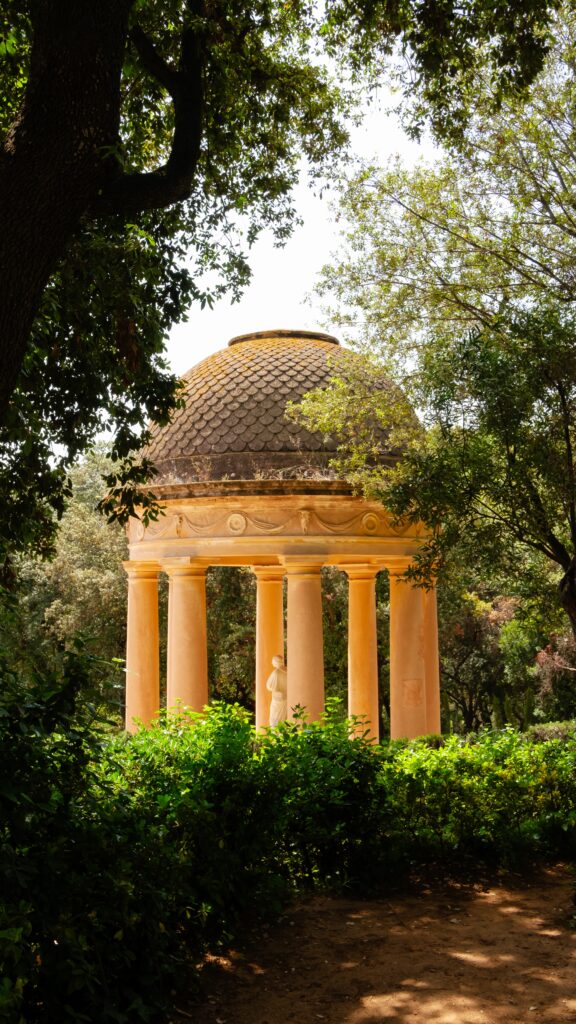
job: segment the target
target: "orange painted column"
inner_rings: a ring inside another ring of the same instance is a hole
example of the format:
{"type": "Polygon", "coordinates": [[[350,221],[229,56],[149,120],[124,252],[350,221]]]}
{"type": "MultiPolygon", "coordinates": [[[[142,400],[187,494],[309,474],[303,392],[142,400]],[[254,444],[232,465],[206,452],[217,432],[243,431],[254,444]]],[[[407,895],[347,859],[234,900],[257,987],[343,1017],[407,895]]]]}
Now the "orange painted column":
{"type": "Polygon", "coordinates": [[[344,567],[349,579],[348,632],[348,715],[362,716],[367,723],[356,730],[362,734],[368,727],[370,737],[378,741],[379,731],[378,677],[375,580],[379,569],[368,566],[344,567]]]}
{"type": "Polygon", "coordinates": [[[179,706],[188,707],[195,711],[201,711],[208,702],[207,624],[206,619],[206,568],[191,565],[181,566],[168,566],[164,567],[169,577],[167,678],[167,708],[172,711],[179,706]]]}
{"type": "Polygon", "coordinates": [[[257,579],[256,624],[256,668],[255,691],[255,722],[258,730],[269,726],[271,694],[266,687],[266,682],[273,670],[272,661],[273,656],[278,655],[284,659],[284,627],[283,588],[284,568],[272,566],[268,567],[252,567],[257,579]]]}
{"type": "Polygon", "coordinates": [[[148,727],[158,713],[160,700],[159,677],[158,583],[158,565],[148,562],[123,562],[128,578],[127,652],[126,657],[126,730],[136,732],[139,722],[148,727]]]}
{"type": "Polygon", "coordinates": [[[298,705],[305,709],[309,721],[317,721],[322,717],[324,710],[324,668],[321,581],[321,564],[291,563],[286,558],[287,588],[287,660],[288,714],[292,717],[292,710],[298,705]]]}
{"type": "Polygon", "coordinates": [[[426,733],[441,733],[440,685],[437,604],[436,588],[434,586],[422,592],[424,607],[424,649],[426,668],[426,733]]]}
{"type": "Polygon", "coordinates": [[[428,730],[426,688],[427,664],[424,637],[424,612],[423,589],[414,586],[402,576],[403,569],[390,569],[390,702],[391,738],[411,738],[426,734],[428,730]]]}

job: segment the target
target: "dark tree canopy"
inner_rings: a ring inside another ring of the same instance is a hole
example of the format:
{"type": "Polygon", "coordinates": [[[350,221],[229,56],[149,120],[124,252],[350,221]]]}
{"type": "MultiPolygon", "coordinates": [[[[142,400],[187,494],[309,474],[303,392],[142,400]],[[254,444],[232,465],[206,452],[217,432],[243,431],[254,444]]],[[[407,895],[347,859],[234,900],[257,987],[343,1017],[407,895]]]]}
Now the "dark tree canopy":
{"type": "Polygon", "coordinates": [[[295,220],[290,195],[303,156],[314,174],[325,174],[346,143],[343,120],[351,98],[329,81],[325,54],[337,63],[352,91],[360,80],[374,83],[398,42],[405,51],[409,78],[426,107],[438,132],[448,135],[464,123],[479,66],[491,81],[496,104],[502,91],[521,88],[539,71],[546,48],[546,27],[556,5],[545,0],[418,4],[405,0],[329,1],[321,15],[314,3],[266,0],[6,0],[0,13],[0,368],[0,499],[6,512],[0,538],[3,546],[49,544],[50,524],[65,500],[67,467],[104,427],[114,434],[112,453],[120,468],[110,476],[122,510],[130,511],[130,497],[123,484],[143,474],[127,456],[145,441],[148,420],[165,421],[175,404],[176,384],[162,360],[164,337],[193,301],[210,302],[226,288],[236,295],[249,275],[243,249],[264,226],[271,226],[281,242],[295,220]]]}

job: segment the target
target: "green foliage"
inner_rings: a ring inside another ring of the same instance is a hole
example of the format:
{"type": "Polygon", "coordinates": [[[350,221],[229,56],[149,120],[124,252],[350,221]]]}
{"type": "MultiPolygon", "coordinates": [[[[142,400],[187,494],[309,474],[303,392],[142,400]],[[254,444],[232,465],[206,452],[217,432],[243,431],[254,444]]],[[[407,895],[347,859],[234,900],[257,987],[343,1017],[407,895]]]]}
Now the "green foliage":
{"type": "Polygon", "coordinates": [[[576,714],[576,689],[574,685],[574,679],[576,671],[576,646],[573,636],[560,632],[551,635],[546,643],[538,653],[536,660],[537,666],[537,678],[539,686],[538,699],[539,717],[543,720],[571,718],[576,714]]]}
{"type": "Polygon", "coordinates": [[[560,592],[554,597],[547,583],[540,591],[542,601],[550,601],[550,621],[561,601],[576,630],[576,465],[576,365],[574,359],[574,207],[576,82],[574,76],[575,20],[568,6],[555,23],[553,50],[525,102],[509,98],[496,116],[488,111],[490,91],[479,88],[477,107],[457,148],[433,169],[422,164],[411,172],[394,163],[381,172],[367,167],[351,182],[342,207],[349,226],[342,257],[325,271],[322,290],[338,301],[344,322],[357,328],[359,314],[365,346],[362,381],[347,373],[337,375],[327,394],[313,393],[302,403],[300,414],[308,424],[340,439],[338,471],[381,500],[398,519],[426,522],[431,532],[412,575],[425,582],[451,558],[482,573],[535,580],[534,565],[547,559],[555,566],[560,592]],[[388,432],[389,446],[379,444],[370,426],[377,423],[388,432]],[[410,417],[407,406],[417,410],[422,422],[410,417]]]}
{"type": "Polygon", "coordinates": [[[323,568],[322,573],[322,593],[325,685],[326,692],[329,697],[338,697],[345,701],[346,694],[348,627],[348,584],[346,575],[334,568],[323,568]]]}
{"type": "MultiPolygon", "coordinates": [[[[344,572],[333,567],[322,569],[323,641],[326,697],[339,699],[345,707],[347,701],[348,617],[348,578],[344,572]]],[[[380,573],[376,578],[377,631],[379,695],[380,718],[383,725],[383,734],[387,733],[389,718],[389,580],[387,573],[380,573]]]]}
{"type": "Polygon", "coordinates": [[[327,24],[325,29],[331,52],[338,52],[337,47],[350,44],[354,67],[380,63],[383,55],[391,54],[394,41],[399,39],[404,61],[398,73],[401,86],[411,102],[408,124],[411,131],[417,135],[425,121],[430,121],[437,135],[449,139],[457,138],[474,108],[479,77],[485,77],[492,101],[492,109],[497,109],[504,95],[521,91],[540,69],[548,46],[548,28],[558,4],[549,4],[547,10],[538,3],[518,0],[497,5],[480,0],[468,0],[457,5],[449,0],[433,4],[410,4],[397,0],[387,0],[364,5],[352,0],[337,0],[327,6],[327,24]]]}
{"type": "Polygon", "coordinates": [[[478,739],[466,741],[451,736],[437,749],[425,740],[416,741],[396,751],[391,744],[382,772],[384,787],[390,801],[394,826],[392,840],[402,844],[416,859],[428,861],[436,855],[442,861],[455,861],[459,856],[511,862],[539,851],[573,853],[576,839],[576,791],[574,787],[574,767],[575,749],[572,741],[553,739],[533,744],[511,728],[500,732],[487,732],[478,739]]]}
{"type": "Polygon", "coordinates": [[[328,698],[324,723],[320,726],[299,722],[271,730],[259,746],[262,768],[269,774],[274,791],[276,826],[276,842],[282,865],[295,889],[314,884],[340,887],[349,885],[367,889],[376,882],[389,855],[382,817],[383,807],[378,805],[377,781],[378,762],[371,744],[361,735],[353,736],[350,723],[343,718],[340,701],[328,698]]]}
{"type": "Polygon", "coordinates": [[[453,559],[438,591],[439,636],[443,731],[463,733],[510,724],[523,731],[534,722],[572,717],[574,702],[559,700],[563,688],[558,677],[572,674],[572,651],[566,651],[562,659],[550,651],[551,640],[563,626],[563,615],[558,603],[553,573],[544,565],[523,566],[528,580],[507,575],[499,565],[491,572],[484,565],[477,571],[453,559]]]}
{"type": "Polygon", "coordinates": [[[534,742],[539,742],[551,740],[569,741],[573,740],[576,732],[575,720],[570,721],[549,723],[533,726],[527,731],[527,737],[534,742]]]}
{"type": "MultiPolygon", "coordinates": [[[[75,132],[64,146],[82,163],[87,139],[95,138],[91,173],[76,181],[74,163],[37,130],[22,131],[28,162],[54,160],[53,174],[86,191],[58,252],[30,272],[36,317],[26,351],[21,337],[18,360],[8,360],[12,380],[15,365],[22,367],[11,406],[0,428],[0,500],[4,512],[0,526],[0,551],[50,549],[68,491],[67,473],[77,455],[105,428],[113,434],[112,461],[107,480],[112,494],[103,509],[123,522],[139,505],[145,516],[157,514],[154,500],[134,492],[151,472],[130,454],[146,445],[149,422],[165,423],[178,401],[177,384],[163,361],[164,342],[171,325],[184,318],[192,301],[210,305],[226,291],[235,299],[250,278],[246,250],[265,227],[282,243],[297,220],[291,193],[304,161],[313,179],[330,174],[346,145],[345,115],[352,109],[359,84],[375,83],[382,75],[382,63],[401,39],[407,66],[408,92],[419,86],[423,103],[415,119],[420,124],[423,110],[431,111],[437,132],[457,135],[469,112],[475,75],[484,68],[497,105],[502,95],[522,89],[541,68],[556,0],[512,0],[496,6],[483,0],[429,7],[382,0],[364,7],[353,0],[339,0],[324,7],[276,0],[218,0],[207,5],[183,0],[131,0],[126,5],[125,41],[78,35],[78,45],[98,51],[108,86],[95,85],[92,110],[86,102],[86,123],[76,124],[65,109],[47,112],[75,132]],[[120,70],[112,53],[107,69],[105,40],[125,56],[120,70]],[[101,139],[102,102],[107,110],[118,111],[101,139]],[[183,94],[192,90],[195,98],[184,120],[179,112],[183,94]],[[338,86],[327,70],[327,55],[337,63],[338,86]]],[[[16,125],[23,123],[41,89],[50,98],[56,64],[67,66],[76,37],[60,41],[57,10],[9,1],[0,15],[0,130],[8,153],[20,144],[16,125]]],[[[107,26],[116,3],[110,0],[102,7],[101,24],[107,26]]],[[[62,210],[48,211],[58,225],[62,210]]]]}
{"type": "Polygon", "coordinates": [[[542,72],[525,96],[507,99],[497,114],[490,107],[492,96],[480,76],[476,82],[474,108],[459,145],[430,164],[422,160],[411,170],[394,157],[382,168],[365,166],[349,180],[339,206],[342,234],[337,260],[325,268],[320,287],[333,317],[349,329],[353,338],[367,340],[376,351],[414,350],[431,332],[463,334],[468,329],[486,325],[507,310],[524,311],[535,303],[572,302],[575,297],[572,269],[575,254],[574,203],[576,93],[574,75],[576,24],[573,10],[566,4],[554,25],[553,46],[542,72]]]}
{"type": "Polygon", "coordinates": [[[208,638],[208,664],[210,692],[215,699],[238,703],[254,712],[255,646],[256,616],[256,594],[255,577],[249,568],[212,567],[207,574],[208,638]]]}
{"type": "MultiPolygon", "coordinates": [[[[104,430],[112,434],[106,477],[121,519],[134,508],[133,486],[146,481],[150,472],[148,463],[136,460],[132,453],[147,442],[150,420],[165,424],[179,401],[177,381],[163,359],[164,340],[171,325],[183,316],[194,292],[190,272],[179,264],[184,252],[183,244],[171,242],[169,226],[146,224],[146,231],[131,224],[103,230],[85,228],[77,237],[44,294],[14,398],[0,430],[0,492],[4,509],[0,530],[0,543],[4,550],[51,551],[57,523],[70,493],[69,470],[76,460],[104,430]]],[[[155,508],[152,502],[144,499],[143,510],[155,508]]]]}
{"type": "Polygon", "coordinates": [[[447,871],[465,862],[518,863],[526,857],[574,854],[576,820],[576,741],[573,724],[530,739],[510,730],[470,739],[432,738],[377,747],[350,731],[338,707],[329,707],[324,725],[290,724],[257,736],[244,709],[217,703],[205,717],[182,715],[133,736],[111,736],[90,721],[90,707],[73,713],[75,693],[85,684],[86,664],[76,656],[68,656],[62,675],[30,679],[25,687],[6,670],[0,710],[0,879],[1,1006],[4,1019],[15,1022],[121,1022],[155,1020],[187,964],[192,964],[207,950],[229,942],[246,915],[276,913],[292,893],[314,886],[346,887],[365,892],[383,887],[416,866],[439,862],[447,871]]]}
{"type": "Polygon", "coordinates": [[[575,500],[572,443],[575,428],[573,410],[576,393],[576,368],[573,347],[574,325],[571,315],[541,311],[494,323],[490,328],[459,339],[439,337],[423,351],[418,389],[435,424],[423,442],[414,444],[392,482],[389,499],[395,511],[424,519],[438,534],[428,547],[431,554],[453,546],[460,532],[473,530],[494,559],[501,558],[512,544],[522,544],[550,559],[566,572],[570,565],[576,539],[576,522],[572,511],[575,500]],[[422,500],[413,497],[420,487],[422,500]]]}
{"type": "MultiPolygon", "coordinates": [[[[118,212],[87,209],[42,296],[13,401],[0,433],[0,500],[5,511],[0,528],[0,547],[49,550],[68,490],[67,471],[75,459],[104,428],[112,433],[111,465],[106,478],[112,494],[103,511],[124,521],[137,505],[147,514],[155,515],[155,503],[134,491],[151,473],[130,454],[146,445],[150,420],[163,425],[178,402],[177,382],[162,358],[169,327],[184,318],[191,302],[210,305],[225,292],[236,299],[250,276],[245,252],[262,229],[270,228],[279,243],[290,234],[296,217],[290,191],[298,179],[300,160],[307,159],[312,177],[327,171],[346,141],[341,119],[346,104],[317,58],[311,31],[313,20],[302,7],[293,12],[274,0],[212,4],[209,11],[183,0],[151,1],[132,5],[132,32],[127,44],[120,88],[120,121],[117,140],[94,158],[102,163],[102,189],[87,200],[95,205],[110,180],[123,175],[128,182],[168,161],[174,139],[173,112],[164,87],[150,72],[135,43],[135,30],[146,33],[158,56],[173,72],[178,65],[183,35],[192,33],[200,48],[203,99],[187,132],[199,131],[197,163],[189,171],[191,182],[187,198],[118,212]]],[[[36,11],[12,11],[15,28],[8,38],[19,47],[2,65],[1,131],[8,134],[28,69],[29,49],[36,11]]],[[[86,124],[81,139],[90,134],[91,124],[86,124]]],[[[168,176],[165,168],[156,181],[168,176]]]]}
{"type": "Polygon", "coordinates": [[[441,657],[441,697],[451,725],[459,732],[469,733],[492,725],[494,711],[502,701],[504,686],[504,664],[499,645],[499,623],[492,604],[481,600],[475,594],[462,594],[448,606],[443,594],[440,603],[440,620],[439,637],[441,657]]]}
{"type": "Polygon", "coordinates": [[[0,1005],[5,1020],[35,1020],[35,1013],[26,1014],[28,985],[35,989],[39,978],[50,1010],[46,1020],[57,1020],[62,1006],[62,1020],[73,1019],[63,1007],[77,988],[89,993],[100,983],[94,978],[98,968],[90,962],[95,943],[91,942],[90,907],[83,904],[82,891],[85,856],[92,865],[93,883],[98,886],[96,862],[102,844],[86,825],[85,811],[92,772],[91,762],[98,757],[102,739],[92,728],[93,710],[86,704],[80,714],[76,708],[77,694],[89,684],[89,663],[72,653],[65,657],[60,671],[16,675],[3,657],[0,666],[2,686],[0,692],[0,876],[0,958],[3,963],[0,1005]]]}
{"type": "Polygon", "coordinates": [[[19,616],[19,645],[22,656],[50,658],[55,644],[62,648],[71,648],[76,637],[81,635],[102,658],[112,659],[124,656],[126,619],[126,582],[122,561],[127,558],[127,544],[124,532],[117,524],[108,524],[96,510],[103,491],[102,474],[105,470],[107,449],[102,446],[92,451],[73,467],[70,476],[74,495],[68,502],[55,540],[53,557],[49,560],[23,555],[15,562],[19,616]]]}

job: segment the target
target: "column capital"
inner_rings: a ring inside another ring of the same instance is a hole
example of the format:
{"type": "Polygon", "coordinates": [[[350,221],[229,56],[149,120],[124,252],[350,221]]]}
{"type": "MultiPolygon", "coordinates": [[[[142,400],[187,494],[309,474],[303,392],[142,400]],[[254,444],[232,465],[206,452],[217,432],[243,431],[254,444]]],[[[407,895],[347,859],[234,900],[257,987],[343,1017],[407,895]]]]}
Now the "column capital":
{"type": "Polygon", "coordinates": [[[294,556],[281,556],[281,560],[287,576],[314,577],[319,576],[322,568],[324,567],[324,561],[319,559],[317,555],[311,556],[298,555],[294,556]]]}
{"type": "Polygon", "coordinates": [[[398,578],[404,576],[406,572],[413,563],[413,558],[404,558],[400,557],[393,560],[395,561],[386,562],[384,567],[388,572],[390,577],[394,577],[398,578]]]}
{"type": "Polygon", "coordinates": [[[437,577],[433,574],[426,580],[420,580],[416,581],[405,577],[405,573],[414,563],[414,559],[405,559],[391,565],[387,563],[384,567],[388,572],[390,577],[405,582],[415,588],[420,590],[424,593],[435,592],[437,585],[437,577]]]}
{"type": "Polygon", "coordinates": [[[282,581],[287,572],[283,565],[273,564],[275,565],[251,565],[250,567],[252,572],[256,577],[258,581],[268,581],[275,582],[282,581]]]}
{"type": "Polygon", "coordinates": [[[205,577],[208,566],[204,563],[187,558],[173,558],[175,559],[163,560],[160,564],[161,570],[170,577],[205,577]]]}
{"type": "Polygon", "coordinates": [[[366,563],[362,563],[347,565],[345,564],[339,567],[346,573],[350,580],[373,580],[383,568],[383,566],[366,563]]]}
{"type": "Polygon", "coordinates": [[[130,578],[157,579],[161,567],[159,563],[155,561],[137,560],[127,560],[122,562],[123,567],[130,578]]]}

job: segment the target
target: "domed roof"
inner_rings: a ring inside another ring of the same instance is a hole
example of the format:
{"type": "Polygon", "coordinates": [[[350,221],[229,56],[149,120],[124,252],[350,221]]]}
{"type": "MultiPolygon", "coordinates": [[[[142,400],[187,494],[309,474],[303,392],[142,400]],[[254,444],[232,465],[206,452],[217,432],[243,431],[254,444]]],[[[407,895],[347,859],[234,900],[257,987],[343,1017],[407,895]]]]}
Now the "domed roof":
{"type": "Polygon", "coordinates": [[[158,430],[147,452],[159,473],[155,483],[168,484],[198,481],[299,478],[328,475],[327,464],[337,442],[285,418],[286,404],[291,401],[299,401],[306,392],[327,385],[335,366],[346,352],[332,336],[308,331],[274,330],[243,335],[232,339],[226,348],[204,359],[185,374],[185,406],[177,411],[170,425],[158,430]]]}

